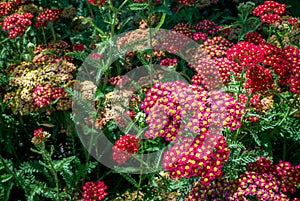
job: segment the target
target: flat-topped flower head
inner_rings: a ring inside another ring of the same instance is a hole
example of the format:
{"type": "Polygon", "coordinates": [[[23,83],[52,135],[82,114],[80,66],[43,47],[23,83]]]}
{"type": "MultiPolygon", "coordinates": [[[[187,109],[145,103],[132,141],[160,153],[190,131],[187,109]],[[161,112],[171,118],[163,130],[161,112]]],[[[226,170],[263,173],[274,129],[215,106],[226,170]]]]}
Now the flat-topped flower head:
{"type": "Polygon", "coordinates": [[[102,181],[93,182],[89,181],[90,182],[86,182],[82,188],[83,192],[82,196],[84,199],[84,201],[100,201],[107,197],[108,193],[106,192],[107,188],[107,185],[102,181]]]}

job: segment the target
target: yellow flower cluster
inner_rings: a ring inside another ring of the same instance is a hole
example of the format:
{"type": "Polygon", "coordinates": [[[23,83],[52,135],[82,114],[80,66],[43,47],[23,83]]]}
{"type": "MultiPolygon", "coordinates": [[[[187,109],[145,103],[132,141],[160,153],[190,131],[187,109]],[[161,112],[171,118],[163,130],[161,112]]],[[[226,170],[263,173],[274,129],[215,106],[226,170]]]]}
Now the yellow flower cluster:
{"type": "MultiPolygon", "coordinates": [[[[7,92],[5,95],[4,101],[7,102],[14,112],[16,113],[20,112],[22,115],[26,115],[28,112],[33,111],[38,109],[34,102],[34,95],[33,97],[34,90],[37,85],[49,85],[52,87],[58,87],[72,80],[73,76],[72,74],[76,69],[75,65],[65,60],[59,60],[55,63],[35,63],[23,62],[19,65],[12,68],[8,68],[8,73],[12,74],[13,78],[10,80],[9,85],[13,87],[11,91],[7,92]]],[[[70,108],[71,104],[71,100],[65,96],[63,99],[59,99],[56,105],[56,109],[60,110],[64,110],[70,108]]]]}

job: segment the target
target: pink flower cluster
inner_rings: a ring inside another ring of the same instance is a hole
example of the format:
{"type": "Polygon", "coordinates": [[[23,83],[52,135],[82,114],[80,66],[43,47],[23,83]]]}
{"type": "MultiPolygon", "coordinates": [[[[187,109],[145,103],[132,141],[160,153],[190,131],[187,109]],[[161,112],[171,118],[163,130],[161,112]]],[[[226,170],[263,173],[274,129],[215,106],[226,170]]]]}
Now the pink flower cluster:
{"type": "Polygon", "coordinates": [[[46,27],[48,26],[48,22],[52,22],[56,20],[60,17],[62,13],[62,9],[58,8],[53,8],[55,9],[46,9],[44,10],[37,16],[36,21],[36,27],[46,27]]]}
{"type": "Polygon", "coordinates": [[[100,201],[104,199],[108,194],[106,191],[107,189],[107,185],[102,181],[93,182],[89,181],[90,182],[86,182],[82,188],[83,192],[82,196],[84,199],[84,201],[100,201]]]}
{"type": "Polygon", "coordinates": [[[214,61],[214,65],[218,68],[219,75],[220,75],[224,84],[225,84],[230,82],[230,72],[233,72],[235,76],[239,77],[241,70],[242,72],[242,67],[237,63],[233,61],[228,59],[225,57],[221,58],[217,58],[212,61],[214,61]]]}
{"type": "Polygon", "coordinates": [[[211,134],[210,132],[205,132],[200,134],[194,138],[190,137],[186,137],[179,141],[175,144],[167,151],[165,153],[163,157],[163,166],[165,170],[169,171],[172,178],[180,178],[184,177],[188,178],[194,176],[200,176],[200,182],[204,185],[208,185],[214,180],[222,175],[222,171],[221,171],[223,162],[228,160],[228,157],[230,152],[226,144],[226,140],[223,136],[215,134],[211,134]]]}
{"type": "Polygon", "coordinates": [[[47,132],[42,130],[44,129],[40,128],[35,130],[34,131],[33,137],[32,139],[32,143],[35,145],[39,145],[43,143],[46,139],[50,137],[50,134],[47,132]]]}
{"type": "Polygon", "coordinates": [[[242,105],[235,100],[230,95],[219,92],[208,92],[201,87],[196,85],[189,85],[182,81],[172,81],[174,82],[158,83],[154,84],[148,91],[144,100],[141,105],[141,107],[147,115],[146,120],[150,128],[144,133],[148,137],[154,138],[159,136],[169,141],[174,141],[186,131],[196,133],[206,132],[210,128],[218,132],[221,128],[222,125],[231,129],[234,130],[241,126],[241,118],[244,113],[244,109],[242,105]]]}
{"type": "Polygon", "coordinates": [[[134,136],[129,134],[125,134],[115,142],[114,146],[112,147],[113,151],[114,151],[112,156],[114,161],[115,161],[119,164],[121,164],[125,163],[127,159],[131,158],[133,154],[137,152],[140,145],[140,139],[139,139],[134,136]]]}
{"type": "Polygon", "coordinates": [[[232,43],[225,38],[221,36],[215,36],[215,37],[207,39],[203,44],[203,47],[206,52],[212,59],[214,58],[218,58],[226,56],[226,52],[232,45],[232,43]]]}
{"type": "Polygon", "coordinates": [[[178,33],[180,33],[194,40],[199,41],[205,41],[208,37],[209,36],[213,36],[217,34],[226,35],[230,34],[227,32],[231,29],[220,30],[224,27],[222,26],[217,26],[215,22],[210,20],[200,20],[196,25],[192,25],[188,23],[184,22],[179,23],[175,25],[172,29],[174,31],[178,33]]]}
{"type": "Polygon", "coordinates": [[[4,31],[9,30],[9,34],[8,32],[10,38],[15,38],[18,36],[22,36],[25,32],[27,30],[27,26],[30,26],[32,23],[30,19],[33,18],[33,14],[25,12],[23,14],[19,14],[15,13],[11,15],[6,17],[3,22],[2,27],[2,28],[4,31]]]}
{"type": "MultiPolygon", "coordinates": [[[[255,162],[249,164],[248,169],[244,173],[240,174],[238,178],[233,180],[228,180],[224,178],[214,181],[209,185],[204,185],[199,181],[195,183],[193,188],[185,200],[187,201],[206,200],[208,196],[213,200],[227,200],[231,201],[248,200],[248,196],[253,196],[260,200],[267,200],[276,201],[280,200],[287,201],[291,200],[287,195],[296,193],[296,188],[300,183],[300,165],[296,166],[292,166],[289,162],[280,161],[277,165],[273,165],[268,158],[261,157],[255,162]]],[[[292,200],[297,200],[300,198],[296,198],[292,200]]]]}
{"type": "Polygon", "coordinates": [[[54,88],[49,84],[44,85],[40,84],[34,88],[33,97],[35,105],[36,105],[41,108],[50,105],[50,103],[54,100],[58,98],[65,98],[67,97],[67,93],[65,91],[62,87],[54,87],[54,88]]]}
{"type": "Polygon", "coordinates": [[[264,4],[258,6],[253,10],[253,14],[256,16],[259,16],[262,22],[265,23],[274,23],[280,21],[282,13],[283,15],[287,6],[285,4],[281,4],[277,2],[273,1],[265,1],[264,4]]]}

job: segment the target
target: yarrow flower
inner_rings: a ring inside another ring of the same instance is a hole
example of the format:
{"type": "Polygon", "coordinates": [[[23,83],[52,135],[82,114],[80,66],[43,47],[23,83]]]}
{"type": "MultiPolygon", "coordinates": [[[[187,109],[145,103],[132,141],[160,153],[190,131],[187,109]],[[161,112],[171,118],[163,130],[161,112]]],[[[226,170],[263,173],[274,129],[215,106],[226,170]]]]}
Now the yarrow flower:
{"type": "Polygon", "coordinates": [[[243,106],[227,94],[223,94],[215,91],[209,92],[200,86],[196,85],[189,85],[182,81],[172,81],[174,82],[158,83],[154,84],[147,92],[144,101],[142,102],[141,107],[147,116],[146,121],[150,128],[146,131],[145,136],[149,138],[162,137],[169,141],[174,141],[186,131],[196,133],[208,131],[209,128],[218,131],[222,125],[231,129],[234,130],[241,126],[240,118],[244,113],[243,106]]]}
{"type": "Polygon", "coordinates": [[[73,46],[73,50],[76,51],[83,51],[84,49],[84,44],[74,44],[73,46]]]}
{"type": "Polygon", "coordinates": [[[58,8],[53,8],[55,9],[46,9],[41,12],[37,17],[36,20],[36,27],[44,27],[48,26],[48,22],[52,22],[56,20],[60,17],[62,13],[62,9],[58,8]]]}
{"type": "Polygon", "coordinates": [[[232,45],[232,43],[225,38],[221,36],[215,36],[215,37],[207,39],[203,44],[202,46],[206,52],[210,57],[211,58],[218,58],[226,56],[226,52],[232,45]]]}
{"type": "Polygon", "coordinates": [[[166,58],[160,61],[160,65],[164,66],[168,66],[166,67],[171,66],[176,66],[177,64],[177,60],[178,62],[177,58],[166,58]]]}
{"type": "Polygon", "coordinates": [[[287,18],[287,20],[293,28],[298,28],[299,26],[299,19],[297,18],[289,17],[291,18],[287,18]]]}
{"type": "Polygon", "coordinates": [[[107,189],[107,185],[102,181],[93,182],[89,181],[90,182],[86,182],[82,188],[83,192],[82,196],[84,199],[84,201],[100,201],[104,199],[108,194],[106,191],[107,189]]]}
{"type": "Polygon", "coordinates": [[[254,66],[250,66],[247,71],[246,75],[247,79],[245,88],[248,89],[250,89],[253,94],[258,91],[266,91],[274,88],[274,80],[272,74],[270,70],[260,65],[256,65],[254,66]]]}
{"type": "Polygon", "coordinates": [[[63,60],[61,60],[56,63],[39,64],[33,63],[26,63],[24,62],[18,65],[11,69],[10,73],[13,75],[13,79],[10,80],[10,85],[14,87],[10,90],[12,91],[7,92],[7,96],[12,98],[7,99],[10,107],[15,112],[19,112],[22,114],[26,114],[30,111],[38,110],[48,105],[53,101],[59,97],[59,99],[56,103],[56,107],[52,107],[52,109],[69,109],[71,106],[71,99],[67,95],[65,91],[60,86],[69,82],[73,79],[72,71],[73,73],[77,68],[71,63],[67,62],[63,60]]]}
{"type": "Polygon", "coordinates": [[[34,145],[39,145],[43,143],[44,141],[45,143],[45,140],[51,136],[48,132],[42,130],[44,129],[40,128],[35,130],[34,131],[33,137],[31,141],[34,145]]]}
{"type": "Polygon", "coordinates": [[[241,41],[231,47],[227,50],[227,57],[229,60],[237,62],[240,65],[244,67],[255,65],[258,63],[263,61],[264,57],[264,52],[263,48],[252,43],[251,42],[241,41]]]}
{"type": "Polygon", "coordinates": [[[40,84],[38,84],[34,89],[33,95],[34,103],[40,108],[48,106],[53,101],[58,98],[67,98],[67,94],[63,87],[53,87],[49,84],[44,85],[40,84]]]}
{"type": "Polygon", "coordinates": [[[140,139],[139,139],[134,136],[129,134],[125,134],[115,142],[114,146],[112,148],[114,152],[113,153],[113,160],[115,160],[118,164],[122,164],[126,162],[126,160],[132,157],[132,153],[133,154],[137,152],[140,145],[140,139]]]}
{"type": "Polygon", "coordinates": [[[106,1],[107,0],[88,0],[88,4],[89,3],[93,5],[103,6],[106,1]]]}
{"type": "Polygon", "coordinates": [[[0,2],[0,16],[6,16],[12,11],[17,8],[17,5],[13,2],[0,2]]]}
{"type": "MultiPolygon", "coordinates": [[[[291,199],[286,195],[296,193],[296,188],[300,182],[300,165],[296,166],[293,166],[288,162],[279,161],[278,165],[273,165],[270,159],[261,156],[256,162],[249,163],[248,168],[244,173],[240,174],[238,178],[233,180],[229,180],[224,178],[219,179],[212,182],[208,185],[203,185],[200,181],[195,182],[194,186],[185,200],[187,201],[206,200],[208,196],[213,200],[230,200],[234,201],[243,200],[248,200],[248,196],[252,196],[259,200],[264,200],[279,201],[277,200],[287,201],[291,199]]],[[[296,198],[297,201],[300,198],[296,198]]]]}
{"type": "Polygon", "coordinates": [[[218,70],[224,84],[229,83],[230,81],[230,72],[233,72],[235,76],[237,76],[238,77],[242,71],[242,69],[243,67],[239,65],[239,64],[224,57],[225,58],[217,58],[213,60],[214,64],[218,70]]]}
{"type": "Polygon", "coordinates": [[[15,38],[18,36],[22,36],[25,32],[27,30],[27,26],[30,26],[32,23],[30,19],[33,17],[33,14],[25,12],[22,14],[15,13],[11,15],[6,17],[3,22],[2,26],[2,30],[7,31],[5,30],[9,30],[9,34],[8,32],[10,38],[15,38]]]}
{"type": "Polygon", "coordinates": [[[258,6],[253,10],[253,14],[256,16],[259,16],[262,22],[269,23],[274,23],[280,21],[282,13],[283,15],[287,6],[285,4],[281,4],[277,2],[273,1],[265,1],[264,4],[258,6]]]}
{"type": "Polygon", "coordinates": [[[188,6],[192,5],[195,1],[196,0],[178,0],[178,3],[181,4],[188,6]]]}
{"type": "Polygon", "coordinates": [[[262,35],[256,32],[248,32],[244,37],[244,41],[253,43],[253,44],[257,45],[261,45],[266,43],[266,41],[262,36],[262,35]]]}
{"type": "Polygon", "coordinates": [[[205,132],[200,134],[194,138],[190,137],[186,137],[176,143],[167,151],[165,153],[163,157],[163,166],[165,170],[167,170],[172,178],[178,178],[195,176],[199,176],[202,178],[200,180],[202,184],[207,185],[212,181],[221,176],[222,172],[221,170],[223,162],[228,160],[229,150],[226,144],[226,140],[223,136],[216,134],[212,134],[209,132],[205,132]]]}

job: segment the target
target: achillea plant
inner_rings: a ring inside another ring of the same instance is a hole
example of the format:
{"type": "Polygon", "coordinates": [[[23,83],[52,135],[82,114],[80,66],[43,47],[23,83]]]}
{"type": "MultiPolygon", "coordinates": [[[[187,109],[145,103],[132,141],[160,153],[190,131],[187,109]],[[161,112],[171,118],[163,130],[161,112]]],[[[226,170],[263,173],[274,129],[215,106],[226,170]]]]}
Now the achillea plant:
{"type": "Polygon", "coordinates": [[[85,201],[100,201],[104,199],[108,194],[106,191],[107,189],[107,185],[102,181],[93,182],[89,181],[90,182],[86,182],[82,188],[83,192],[82,197],[83,197],[85,201]]]}
{"type": "Polygon", "coordinates": [[[59,98],[56,108],[60,110],[63,109],[63,110],[67,109],[71,107],[71,100],[67,96],[65,90],[59,86],[65,84],[73,79],[72,71],[73,73],[77,68],[71,63],[64,60],[60,60],[55,63],[42,64],[28,63],[22,63],[12,70],[11,72],[14,77],[10,82],[11,86],[14,86],[13,91],[8,92],[5,96],[5,102],[6,100],[15,113],[19,112],[22,114],[28,114],[28,112],[37,110],[44,107],[48,106],[51,102],[59,98]]]}

